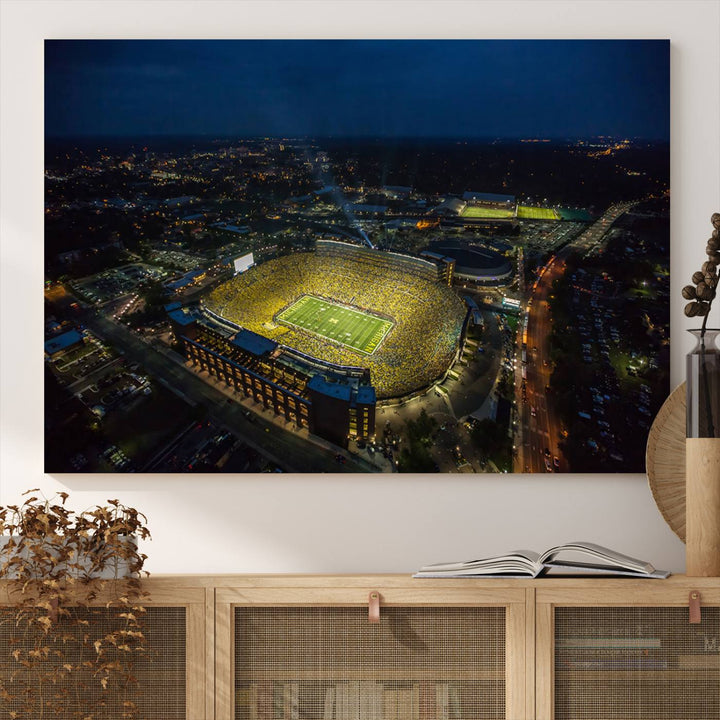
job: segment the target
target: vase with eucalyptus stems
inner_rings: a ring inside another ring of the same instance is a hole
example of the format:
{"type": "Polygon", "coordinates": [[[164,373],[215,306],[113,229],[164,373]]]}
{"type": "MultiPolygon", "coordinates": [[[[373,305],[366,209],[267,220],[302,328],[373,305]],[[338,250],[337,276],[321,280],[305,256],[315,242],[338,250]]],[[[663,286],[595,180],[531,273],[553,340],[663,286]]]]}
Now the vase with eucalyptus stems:
{"type": "Polygon", "coordinates": [[[706,245],[707,259],[692,277],[693,284],[682,287],[683,298],[689,301],[685,308],[685,316],[702,318],[701,328],[690,330],[696,340],[695,348],[687,355],[686,400],[687,406],[686,477],[686,573],[691,576],[720,576],[720,348],[715,344],[720,330],[708,327],[708,320],[720,279],[720,213],[714,213],[711,218],[713,232],[706,245]]]}

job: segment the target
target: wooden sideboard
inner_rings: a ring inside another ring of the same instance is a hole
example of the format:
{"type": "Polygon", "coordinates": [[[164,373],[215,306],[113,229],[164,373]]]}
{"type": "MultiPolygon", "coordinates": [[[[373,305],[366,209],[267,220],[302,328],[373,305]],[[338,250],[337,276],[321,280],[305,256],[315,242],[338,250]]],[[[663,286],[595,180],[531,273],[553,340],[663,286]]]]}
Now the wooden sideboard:
{"type": "MultiPolygon", "coordinates": [[[[150,594],[146,623],[150,643],[157,643],[157,665],[138,674],[155,703],[147,701],[143,720],[275,720],[282,718],[304,720],[437,720],[494,718],[510,720],[667,720],[720,718],[720,579],[673,576],[666,580],[578,578],[460,580],[413,579],[408,575],[222,575],[218,576],[154,576],[143,583],[150,594]],[[701,623],[689,623],[689,593],[699,593],[701,623]],[[371,592],[379,594],[379,622],[370,622],[368,604],[371,592]]],[[[7,634],[0,633],[0,679],[9,672],[7,634]]]]}

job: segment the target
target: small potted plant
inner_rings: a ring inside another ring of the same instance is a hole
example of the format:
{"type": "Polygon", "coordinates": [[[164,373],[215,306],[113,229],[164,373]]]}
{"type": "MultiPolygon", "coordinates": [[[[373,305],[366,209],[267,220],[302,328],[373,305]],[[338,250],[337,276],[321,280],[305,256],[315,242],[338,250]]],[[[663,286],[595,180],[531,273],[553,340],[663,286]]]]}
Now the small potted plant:
{"type": "Polygon", "coordinates": [[[146,650],[142,621],[144,592],[141,585],[145,555],[138,552],[137,540],[150,538],[144,515],[115,501],[77,513],[66,508],[67,492],[49,500],[34,494],[38,490],[30,490],[21,505],[0,506],[0,534],[4,542],[0,550],[0,645],[8,646],[8,655],[0,663],[0,706],[5,712],[2,716],[17,720],[42,720],[46,718],[77,718],[81,720],[138,719],[137,686],[132,667],[146,650]]]}

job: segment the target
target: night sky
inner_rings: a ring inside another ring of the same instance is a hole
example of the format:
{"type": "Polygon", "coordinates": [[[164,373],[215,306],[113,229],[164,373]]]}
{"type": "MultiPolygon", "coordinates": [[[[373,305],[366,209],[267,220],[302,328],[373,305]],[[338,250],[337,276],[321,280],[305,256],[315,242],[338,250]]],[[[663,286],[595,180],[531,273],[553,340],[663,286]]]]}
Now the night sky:
{"type": "Polygon", "coordinates": [[[669,141],[669,41],[653,41],[382,41],[115,41],[45,41],[45,127],[47,136],[139,136],[156,135],[389,137],[498,138],[540,137],[576,138],[606,135],[669,141]]]}

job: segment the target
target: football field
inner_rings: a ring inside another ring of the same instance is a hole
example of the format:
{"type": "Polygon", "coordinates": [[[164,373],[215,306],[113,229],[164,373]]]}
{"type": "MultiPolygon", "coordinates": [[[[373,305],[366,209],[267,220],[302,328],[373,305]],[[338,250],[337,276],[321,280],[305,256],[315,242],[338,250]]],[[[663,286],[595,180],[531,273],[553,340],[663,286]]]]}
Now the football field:
{"type": "Polygon", "coordinates": [[[514,209],[500,208],[491,208],[479,206],[467,206],[461,213],[463,217],[474,218],[488,218],[492,219],[511,218],[514,214],[514,209]]]}
{"type": "Polygon", "coordinates": [[[393,325],[391,321],[354,309],[343,306],[309,295],[304,295],[277,316],[275,321],[310,332],[365,354],[372,354],[379,346],[393,325]]]}
{"type": "Polygon", "coordinates": [[[561,218],[555,209],[519,205],[518,208],[518,218],[523,219],[548,220],[558,220],[561,218]]]}

